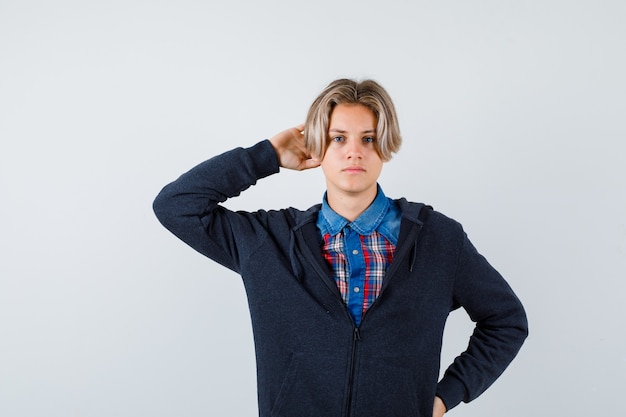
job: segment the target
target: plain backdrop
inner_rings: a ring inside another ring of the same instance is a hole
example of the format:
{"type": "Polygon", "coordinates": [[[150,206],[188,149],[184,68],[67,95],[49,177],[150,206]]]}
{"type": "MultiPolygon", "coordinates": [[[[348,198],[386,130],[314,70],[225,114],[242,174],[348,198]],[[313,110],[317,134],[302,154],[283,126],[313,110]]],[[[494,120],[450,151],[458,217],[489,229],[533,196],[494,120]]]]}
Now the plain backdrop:
{"type": "MultiPolygon", "coordinates": [[[[507,279],[527,307],[531,335],[511,367],[482,397],[449,413],[457,417],[625,415],[626,359],[626,310],[622,303],[626,288],[626,81],[626,3],[620,0],[440,1],[204,1],[182,0],[32,1],[0,0],[0,417],[256,416],[257,412],[254,349],[245,293],[239,277],[191,250],[159,225],[150,207],[159,189],[195,164],[235,146],[249,146],[284,129],[301,123],[312,100],[333,78],[375,78],[392,94],[399,114],[404,143],[400,153],[385,166],[380,182],[387,195],[425,202],[461,222],[477,247],[507,279]]],[[[325,189],[321,170],[302,173],[284,171],[263,181],[227,205],[237,209],[306,207],[319,202],[325,189]]],[[[443,368],[464,349],[473,326],[463,311],[451,314],[444,341],[443,368]]]]}

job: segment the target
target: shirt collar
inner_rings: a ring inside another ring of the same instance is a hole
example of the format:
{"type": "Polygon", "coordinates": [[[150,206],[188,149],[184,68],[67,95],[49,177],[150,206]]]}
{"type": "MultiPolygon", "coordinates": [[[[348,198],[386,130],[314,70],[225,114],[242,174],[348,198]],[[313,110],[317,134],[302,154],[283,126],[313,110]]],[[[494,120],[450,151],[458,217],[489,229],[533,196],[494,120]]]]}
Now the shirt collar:
{"type": "Polygon", "coordinates": [[[361,235],[367,236],[376,230],[383,220],[389,208],[389,201],[386,197],[381,188],[377,185],[377,194],[374,200],[366,210],[356,219],[352,223],[334,211],[329,205],[327,201],[327,193],[324,194],[320,216],[325,230],[333,236],[340,232],[346,225],[361,235]]]}

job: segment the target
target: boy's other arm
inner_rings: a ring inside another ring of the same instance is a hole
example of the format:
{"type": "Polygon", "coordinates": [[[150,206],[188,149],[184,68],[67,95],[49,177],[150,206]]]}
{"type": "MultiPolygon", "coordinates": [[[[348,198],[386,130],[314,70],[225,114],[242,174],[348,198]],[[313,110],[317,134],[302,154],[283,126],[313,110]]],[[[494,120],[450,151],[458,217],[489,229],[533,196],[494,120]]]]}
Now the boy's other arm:
{"type": "Polygon", "coordinates": [[[528,324],[525,311],[519,299],[505,280],[476,249],[465,234],[457,268],[453,297],[456,306],[462,306],[476,325],[465,352],[455,359],[452,365],[447,369],[438,385],[437,392],[449,410],[462,401],[468,402],[476,398],[490,386],[501,374],[517,354],[528,334],[528,324]]]}

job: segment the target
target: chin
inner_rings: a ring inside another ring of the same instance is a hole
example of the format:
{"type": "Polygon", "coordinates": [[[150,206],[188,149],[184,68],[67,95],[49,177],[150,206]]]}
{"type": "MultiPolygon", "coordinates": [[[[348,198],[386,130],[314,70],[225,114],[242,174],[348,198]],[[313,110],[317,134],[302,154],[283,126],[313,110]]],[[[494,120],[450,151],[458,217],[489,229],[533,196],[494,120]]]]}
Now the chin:
{"type": "Polygon", "coordinates": [[[373,187],[375,190],[375,187],[359,185],[347,185],[349,186],[342,187],[342,191],[349,194],[355,194],[353,195],[363,194],[369,192],[373,187]]]}

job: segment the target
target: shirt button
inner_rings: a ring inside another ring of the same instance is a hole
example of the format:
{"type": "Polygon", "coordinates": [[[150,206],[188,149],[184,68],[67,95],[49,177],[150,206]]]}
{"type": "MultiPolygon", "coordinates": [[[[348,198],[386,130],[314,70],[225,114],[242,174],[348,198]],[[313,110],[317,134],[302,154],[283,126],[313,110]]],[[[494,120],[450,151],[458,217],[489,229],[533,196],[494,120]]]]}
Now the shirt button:
{"type": "Polygon", "coordinates": [[[360,288],[358,287],[354,287],[354,290],[352,290],[356,293],[360,292],[360,288]]]}
{"type": "Polygon", "coordinates": [[[357,255],[359,253],[358,250],[356,250],[356,249],[351,252],[355,255],[357,255]]]}

